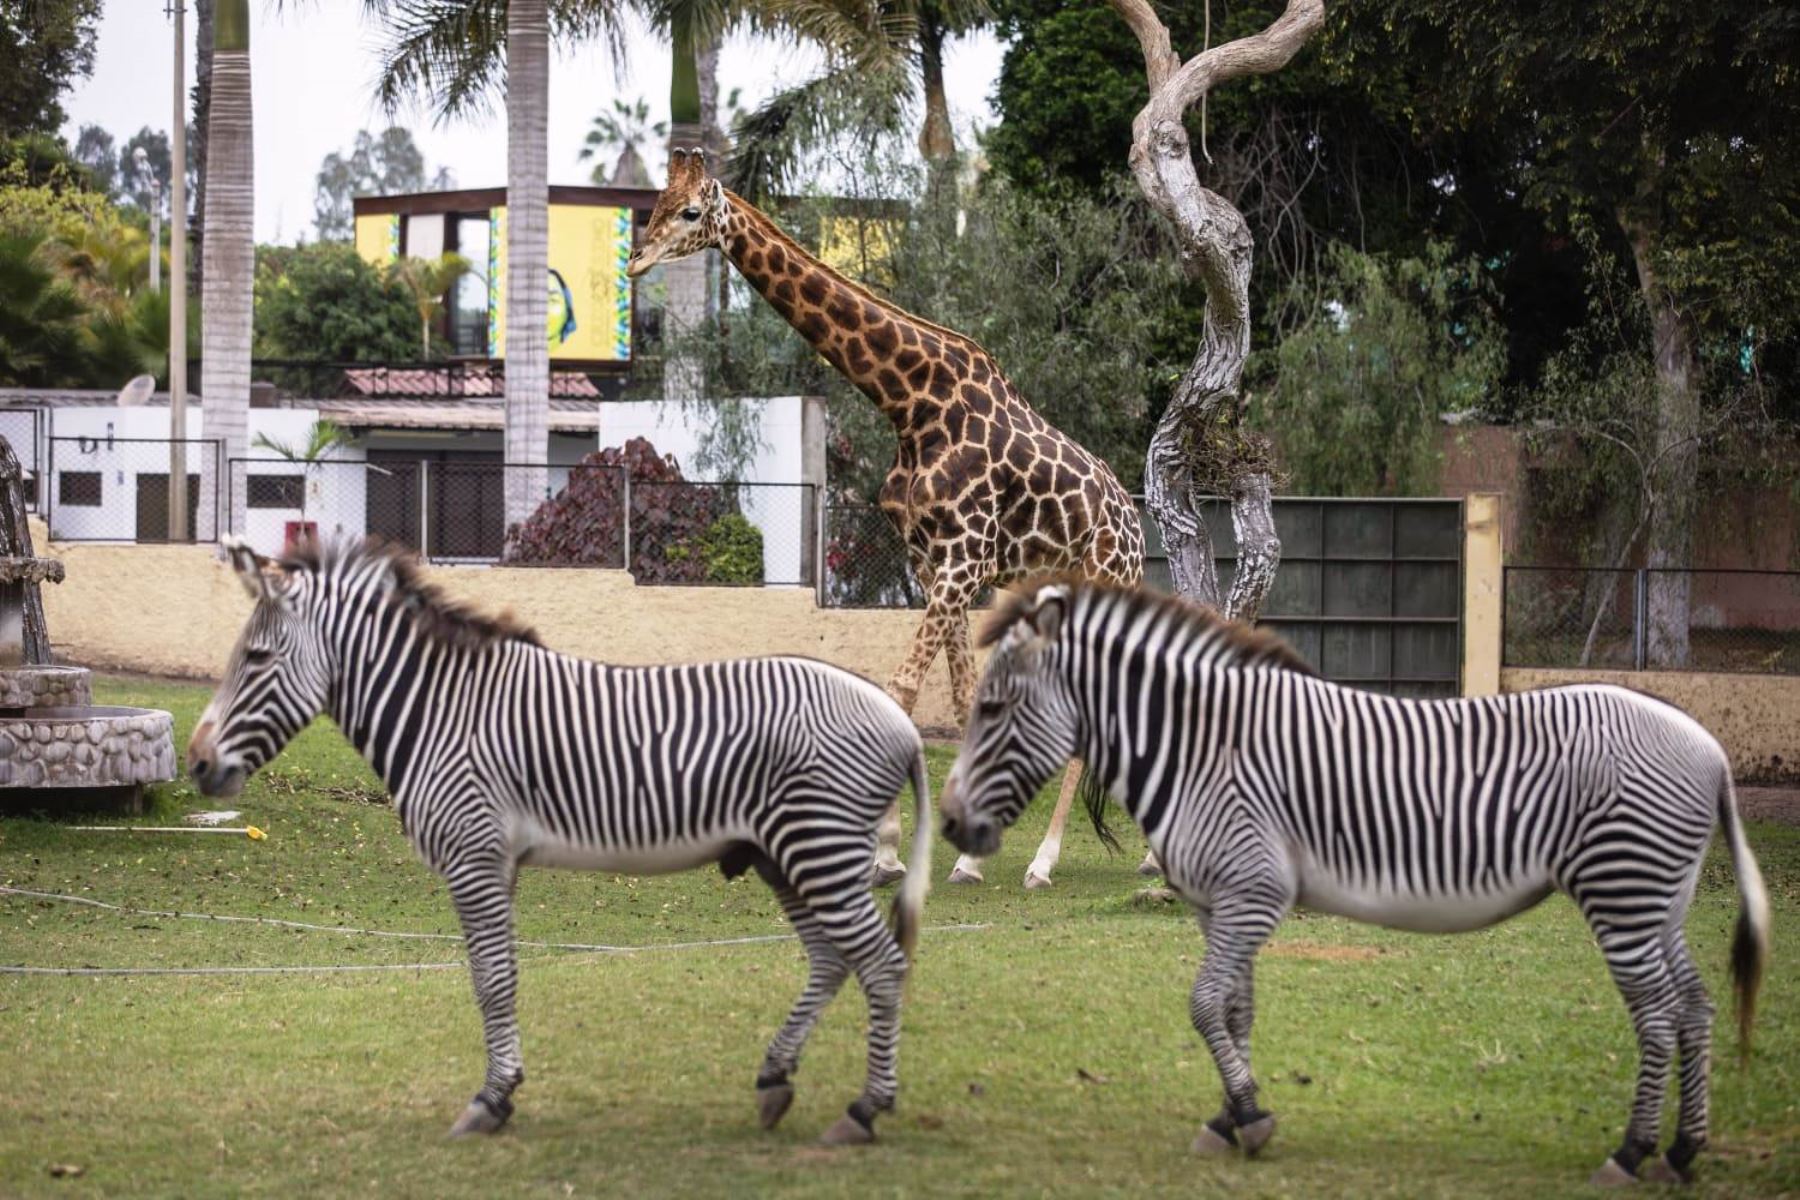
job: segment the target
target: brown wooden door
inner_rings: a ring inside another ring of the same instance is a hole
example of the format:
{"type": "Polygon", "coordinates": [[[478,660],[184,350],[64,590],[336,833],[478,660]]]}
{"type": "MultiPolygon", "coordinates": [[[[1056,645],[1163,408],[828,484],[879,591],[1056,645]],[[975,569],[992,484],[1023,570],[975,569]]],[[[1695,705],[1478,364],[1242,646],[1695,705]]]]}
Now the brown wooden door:
{"type": "MultiPolygon", "coordinates": [[[[169,541],[168,498],[168,473],[160,473],[137,473],[136,478],[136,540],[140,542],[169,541]]],[[[191,472],[187,477],[187,541],[195,541],[200,493],[200,475],[191,472]]]]}

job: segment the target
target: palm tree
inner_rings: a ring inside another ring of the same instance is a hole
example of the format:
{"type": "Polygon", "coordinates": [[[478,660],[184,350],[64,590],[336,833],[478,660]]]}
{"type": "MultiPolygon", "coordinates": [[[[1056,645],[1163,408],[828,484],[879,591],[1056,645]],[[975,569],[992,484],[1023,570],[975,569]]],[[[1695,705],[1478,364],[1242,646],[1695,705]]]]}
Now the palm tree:
{"type": "MultiPolygon", "coordinates": [[[[217,0],[207,139],[208,145],[204,219],[207,238],[202,299],[202,396],[208,437],[221,443],[225,461],[246,456],[252,331],[254,179],[249,0],[217,0]]],[[[227,506],[231,529],[244,528],[245,500],[241,486],[231,486],[227,506]]],[[[180,540],[185,522],[185,503],[170,504],[171,537],[180,540]]],[[[202,475],[211,473],[214,464],[202,462],[202,475]]],[[[203,534],[209,541],[216,530],[203,534]]]]}
{"type": "MultiPolygon", "coordinates": [[[[255,448],[267,451],[284,460],[302,465],[302,486],[299,505],[300,517],[298,533],[309,534],[314,532],[307,517],[308,500],[314,471],[330,452],[352,440],[348,431],[328,420],[320,419],[309,426],[304,441],[296,444],[274,438],[265,433],[258,433],[253,442],[255,448]]],[[[283,552],[292,552],[291,541],[283,552]]]]}
{"type": "Polygon", "coordinates": [[[443,309],[446,296],[459,278],[471,269],[468,261],[456,253],[445,253],[435,260],[409,256],[397,260],[389,269],[389,278],[405,289],[413,300],[420,318],[421,359],[429,359],[431,355],[430,338],[432,324],[443,309]]]}
{"type": "Polygon", "coordinates": [[[653,184],[640,148],[667,136],[668,127],[665,122],[651,122],[648,102],[641,97],[631,104],[616,98],[612,102],[613,111],[596,115],[578,157],[584,161],[617,151],[615,162],[609,174],[603,163],[596,163],[591,178],[594,185],[649,188],[653,184]]]}
{"type": "Polygon", "coordinates": [[[44,234],[34,233],[19,235],[0,235],[0,295],[6,298],[0,305],[0,386],[54,386],[72,384],[81,354],[81,323],[87,311],[75,291],[46,260],[44,234]]]}

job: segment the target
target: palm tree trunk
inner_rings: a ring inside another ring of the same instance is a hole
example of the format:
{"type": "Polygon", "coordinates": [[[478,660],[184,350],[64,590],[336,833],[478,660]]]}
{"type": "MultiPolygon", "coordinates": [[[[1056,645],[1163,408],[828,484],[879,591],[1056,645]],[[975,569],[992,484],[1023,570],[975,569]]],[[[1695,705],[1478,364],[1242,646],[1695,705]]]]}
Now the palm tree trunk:
{"type": "Polygon", "coordinates": [[[195,0],[196,32],[196,75],[192,95],[192,119],[195,131],[188,164],[196,177],[195,215],[190,225],[191,256],[189,265],[196,297],[203,295],[204,233],[204,215],[214,44],[214,10],[216,0],[195,0]]]}
{"type": "MultiPolygon", "coordinates": [[[[254,259],[254,169],[248,0],[218,0],[209,111],[205,222],[208,236],[202,309],[202,397],[206,436],[221,443],[224,462],[201,461],[202,496],[217,495],[218,481],[207,487],[205,477],[225,469],[230,494],[225,503],[231,529],[244,529],[244,501],[242,479],[230,479],[229,460],[245,457],[247,449],[254,259]]],[[[210,541],[217,537],[213,512],[201,505],[196,539],[210,541]]],[[[179,519],[172,507],[171,523],[179,519]]]]}
{"type": "MultiPolygon", "coordinates": [[[[664,325],[664,399],[685,403],[699,401],[704,393],[704,366],[689,346],[680,345],[704,326],[708,302],[708,255],[695,254],[662,266],[667,298],[664,325]]],[[[705,137],[699,80],[698,49],[691,25],[676,20],[671,30],[672,52],[670,149],[703,147],[705,137]]]]}
{"type": "Polygon", "coordinates": [[[943,49],[946,36],[943,26],[927,5],[919,14],[918,34],[925,113],[919,137],[919,149],[928,166],[939,172],[954,159],[956,152],[953,126],[949,115],[943,70],[943,49]]]}
{"type": "MultiPolygon", "coordinates": [[[[549,52],[546,0],[511,0],[507,9],[507,59],[508,171],[506,228],[505,399],[505,461],[510,464],[542,464],[548,461],[548,330],[547,127],[549,52]]],[[[546,471],[511,468],[506,471],[506,522],[508,529],[528,518],[545,496],[546,471]]]]}

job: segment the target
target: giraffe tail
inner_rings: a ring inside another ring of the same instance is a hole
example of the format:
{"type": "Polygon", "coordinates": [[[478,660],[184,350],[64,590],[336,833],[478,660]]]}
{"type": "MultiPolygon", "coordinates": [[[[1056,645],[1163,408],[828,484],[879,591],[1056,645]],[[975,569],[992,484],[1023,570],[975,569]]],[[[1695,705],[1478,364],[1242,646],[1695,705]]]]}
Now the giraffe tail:
{"type": "Polygon", "coordinates": [[[902,950],[910,961],[913,957],[922,920],[925,900],[930,888],[932,843],[936,832],[923,745],[916,744],[911,771],[911,779],[915,801],[915,826],[912,850],[907,863],[907,872],[893,906],[892,917],[894,932],[902,950]]]}

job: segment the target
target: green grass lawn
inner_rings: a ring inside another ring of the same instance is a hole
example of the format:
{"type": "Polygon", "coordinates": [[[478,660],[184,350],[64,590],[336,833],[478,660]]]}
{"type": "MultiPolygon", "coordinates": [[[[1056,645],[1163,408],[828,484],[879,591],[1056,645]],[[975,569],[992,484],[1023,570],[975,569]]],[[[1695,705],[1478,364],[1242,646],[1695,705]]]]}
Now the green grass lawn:
{"type": "MultiPolygon", "coordinates": [[[[1054,889],[1027,894],[1018,885],[1048,812],[1040,801],[976,888],[936,887],[926,922],[986,927],[927,931],[905,1004],[901,1102],[872,1148],[824,1151],[811,1143],[861,1087],[864,1010],[853,988],[842,994],[813,1038],[790,1115],[774,1134],[757,1129],[752,1083],[763,1049],[803,982],[803,955],[791,941],[611,955],[526,950],[520,1004],[528,1076],[512,1126],[495,1139],[449,1143],[441,1136],[481,1081],[483,1044],[462,968],[358,973],[98,978],[0,976],[0,1196],[323,1194],[617,1196],[710,1195],[1562,1195],[1576,1193],[1621,1135],[1636,1056],[1626,1016],[1582,921],[1562,898],[1498,929],[1449,939],[1404,935],[1303,914],[1288,923],[1259,963],[1255,1065],[1281,1129],[1259,1161],[1197,1161],[1186,1146],[1219,1099],[1216,1071],[1187,1020],[1187,994],[1203,943],[1184,909],[1135,906],[1137,843],[1109,859],[1086,828],[1072,829],[1054,889]],[[84,1168],[79,1178],[51,1178],[62,1162],[84,1168]]],[[[15,812],[0,818],[0,883],[150,909],[260,916],[389,930],[456,932],[443,886],[416,861],[363,765],[331,726],[320,722],[249,786],[237,806],[269,839],[84,833],[15,812]]],[[[1777,936],[1751,1068],[1739,1069],[1729,1020],[1719,1020],[1711,1149],[1695,1195],[1800,1195],[1800,976],[1785,933],[1800,915],[1800,830],[1757,824],[1750,831],[1770,887],[1777,936]]],[[[49,967],[446,963],[460,959],[461,945],[133,915],[0,895],[0,963],[49,967]]],[[[782,933],[778,905],[754,878],[728,883],[714,870],[654,879],[529,871],[519,891],[523,938],[644,946],[782,933]]],[[[1690,920],[1691,938],[1723,1014],[1730,1006],[1722,969],[1737,902],[1727,860],[1715,851],[1690,920]]],[[[99,699],[169,708],[183,742],[207,694],[198,687],[106,680],[99,699]]],[[[211,804],[175,785],[156,796],[154,823],[211,804]]],[[[941,880],[953,855],[941,841],[933,873],[941,880]]],[[[935,782],[952,755],[933,750],[935,782]]]]}

